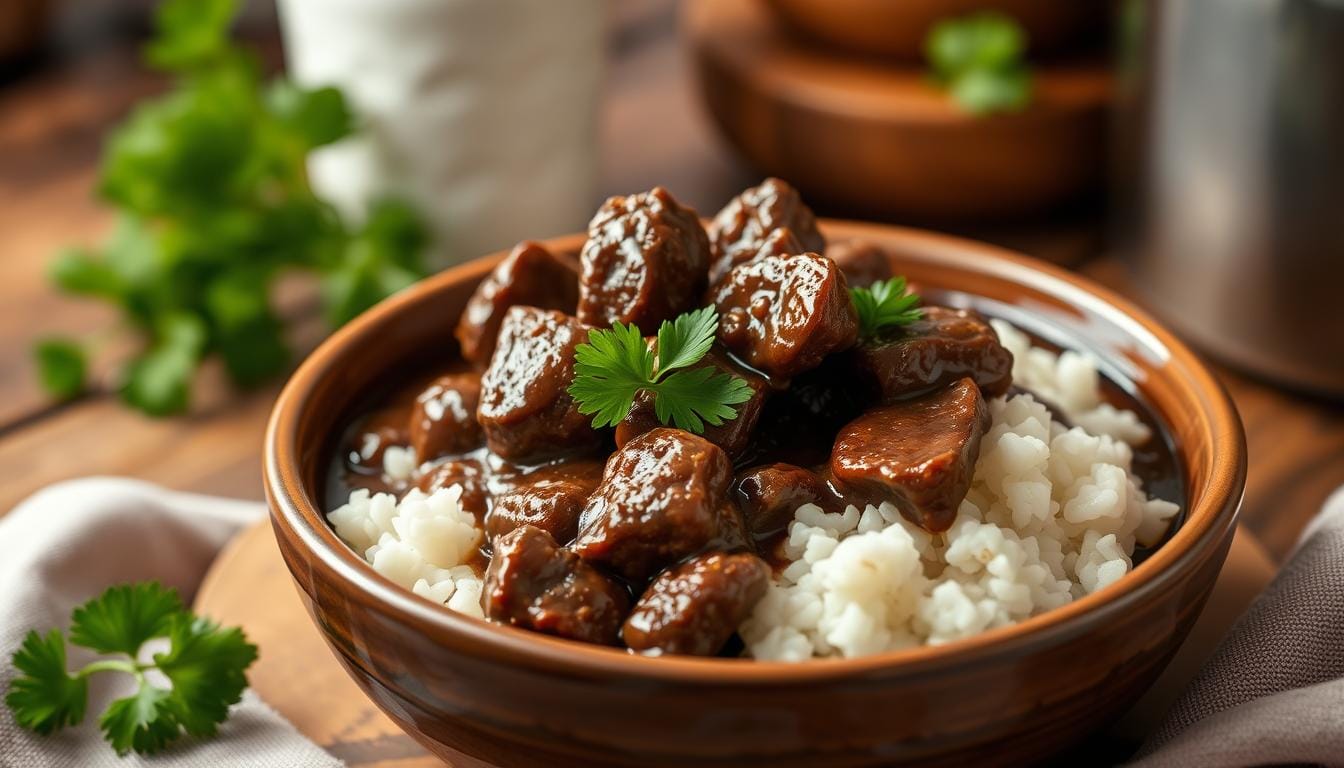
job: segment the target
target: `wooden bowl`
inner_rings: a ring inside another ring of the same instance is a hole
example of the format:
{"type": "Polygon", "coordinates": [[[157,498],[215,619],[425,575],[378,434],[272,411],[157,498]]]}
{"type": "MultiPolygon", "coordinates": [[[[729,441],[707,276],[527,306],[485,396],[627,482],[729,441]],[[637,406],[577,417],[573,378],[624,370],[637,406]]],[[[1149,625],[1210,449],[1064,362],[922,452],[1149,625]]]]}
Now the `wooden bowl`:
{"type": "Polygon", "coordinates": [[[1104,28],[1111,7],[1107,0],[907,0],[765,0],[771,9],[793,30],[811,39],[849,51],[902,58],[911,61],[923,61],[925,37],[935,24],[944,19],[987,10],[997,11],[1013,18],[1025,29],[1031,55],[1050,53],[1095,41],[1104,28]]]}
{"type": "MultiPolygon", "coordinates": [[[[897,269],[944,301],[1003,317],[1051,342],[1097,354],[1108,377],[1136,390],[1175,439],[1188,491],[1187,519],[1170,540],[1116,584],[1044,615],[962,641],[855,659],[791,664],[717,658],[647,658],[479,621],[418,597],[380,576],[336,536],[324,519],[323,479],[337,438],[367,394],[408,365],[450,348],[451,330],[473,287],[504,254],[493,255],[436,275],[378,305],[336,333],[305,361],[279,396],[266,436],[265,483],[279,548],[313,619],[337,657],[370,698],[413,737],[453,764],[506,766],[739,764],[762,760],[774,765],[866,765],[913,761],[944,765],[1019,763],[1048,755],[1076,742],[1129,706],[1158,675],[1200,613],[1230,544],[1247,469],[1244,437],[1233,404],[1209,371],[1186,346],[1129,302],[1069,272],[983,244],[907,229],[823,220],[822,231],[833,241],[862,237],[887,248],[897,269]]],[[[550,241],[559,250],[578,249],[581,235],[550,241]]]]}
{"type": "Polygon", "coordinates": [[[693,51],[699,85],[707,107],[722,133],[762,172],[790,180],[810,199],[835,209],[884,218],[927,221],[1002,219],[1041,212],[1099,190],[1103,176],[1111,76],[1104,59],[1054,63],[1034,68],[1034,101],[1022,112],[978,117],[964,112],[930,82],[922,68],[894,66],[837,56],[802,43],[782,28],[756,0],[693,0],[684,5],[684,27],[693,51]]]}

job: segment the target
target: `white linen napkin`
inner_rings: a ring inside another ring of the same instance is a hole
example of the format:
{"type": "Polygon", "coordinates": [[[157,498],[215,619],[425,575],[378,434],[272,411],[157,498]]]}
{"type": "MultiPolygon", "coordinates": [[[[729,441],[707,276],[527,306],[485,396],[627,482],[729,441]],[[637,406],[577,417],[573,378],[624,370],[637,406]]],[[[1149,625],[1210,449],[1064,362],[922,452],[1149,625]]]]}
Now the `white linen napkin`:
{"type": "MultiPolygon", "coordinates": [[[[167,491],[144,482],[113,478],[89,478],[56,484],[28,498],[0,521],[0,681],[0,691],[7,691],[15,672],[9,660],[29,629],[67,628],[72,609],[117,583],[154,580],[177,589],[188,605],[218,550],[240,529],[264,517],[265,505],[167,491]]],[[[323,768],[343,765],[295,730],[287,721],[248,690],[214,740],[182,740],[157,756],[118,758],[99,732],[95,721],[107,702],[131,691],[117,687],[115,675],[92,676],[90,702],[83,724],[43,737],[20,728],[8,708],[0,705],[0,766],[18,768],[112,768],[245,765],[251,768],[323,768]]],[[[82,666],[92,656],[79,647],[69,646],[71,667],[82,666]]]]}

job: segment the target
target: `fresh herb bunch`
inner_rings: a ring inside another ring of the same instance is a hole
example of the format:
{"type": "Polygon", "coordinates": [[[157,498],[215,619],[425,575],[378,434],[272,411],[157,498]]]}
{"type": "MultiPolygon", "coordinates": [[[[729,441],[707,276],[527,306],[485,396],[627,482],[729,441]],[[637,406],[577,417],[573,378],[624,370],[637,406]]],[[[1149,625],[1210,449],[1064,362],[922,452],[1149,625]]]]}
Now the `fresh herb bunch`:
{"type": "Polygon", "coordinates": [[[609,330],[599,329],[589,332],[589,341],[575,348],[575,378],[567,391],[578,401],[580,414],[594,414],[593,427],[615,426],[629,414],[637,395],[650,392],[658,421],[698,434],[703,433],[705,425],[717,426],[738,416],[735,406],[750,399],[752,390],[745,380],[707,366],[686,370],[703,358],[713,344],[719,318],[713,306],[690,311],[660,325],[655,352],[646,342],[637,326],[617,323],[609,330]]]}
{"type": "Polygon", "coordinates": [[[185,734],[199,738],[212,737],[246,687],[245,669],[257,658],[257,650],[237,628],[224,628],[194,615],[184,607],[176,591],[152,582],[113,587],[73,611],[68,642],[114,658],[99,659],[71,674],[67,668],[65,636],[56,628],[43,635],[31,630],[11,659],[20,674],[13,680],[5,700],[20,726],[45,735],[83,721],[88,701],[88,677],[99,672],[121,672],[133,676],[137,692],[111,702],[99,718],[99,727],[118,754],[157,752],[185,734]],[[154,654],[151,661],[140,661],[141,650],[149,640],[167,638],[169,649],[154,654]],[[157,684],[147,672],[160,677],[166,684],[157,684]]]}
{"type": "Polygon", "coordinates": [[[1024,59],[1027,44],[1025,32],[1017,21],[1001,13],[986,11],[942,21],[934,26],[925,40],[925,54],[936,79],[946,87],[955,102],[968,112],[979,115],[995,112],[1018,111],[1026,107],[1031,100],[1032,80],[1024,59]]]}
{"type": "MultiPolygon", "coordinates": [[[[193,376],[203,357],[218,353],[234,383],[250,387],[283,371],[292,357],[282,337],[284,323],[271,306],[269,290],[278,275],[295,269],[319,274],[327,319],[336,326],[422,275],[425,234],[414,213],[403,203],[387,200],[373,205],[363,226],[351,226],[311,190],[305,164],[309,152],[351,134],[355,122],[341,93],[333,88],[304,89],[282,78],[265,84],[256,58],[229,40],[237,0],[167,0],[156,10],[157,35],[144,52],[149,65],[176,75],[175,88],[165,96],[140,104],[106,144],[97,190],[101,198],[119,210],[115,228],[101,248],[66,250],[51,265],[52,280],[65,292],[106,301],[120,308],[128,327],[146,340],[144,350],[126,363],[119,380],[124,400],[151,415],[171,414],[187,409],[193,376]]],[[[83,391],[86,367],[84,344],[68,339],[47,339],[34,350],[40,379],[52,396],[69,399],[83,391]]]]}
{"type": "Polygon", "coordinates": [[[923,317],[923,311],[919,306],[922,297],[910,292],[905,276],[898,276],[888,280],[878,281],[866,288],[850,288],[850,294],[859,318],[861,336],[865,338],[876,337],[886,330],[915,322],[923,317]]]}

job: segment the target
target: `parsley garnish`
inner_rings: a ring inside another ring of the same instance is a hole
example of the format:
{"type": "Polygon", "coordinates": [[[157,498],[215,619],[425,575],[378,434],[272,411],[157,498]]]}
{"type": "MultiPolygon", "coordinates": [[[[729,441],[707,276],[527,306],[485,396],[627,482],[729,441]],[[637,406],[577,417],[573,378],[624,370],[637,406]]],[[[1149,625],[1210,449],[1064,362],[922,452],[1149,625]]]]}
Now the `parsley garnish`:
{"type": "Polygon", "coordinates": [[[637,326],[617,323],[609,330],[590,330],[588,342],[575,348],[575,378],[568,391],[578,401],[580,414],[594,414],[593,427],[615,426],[627,417],[639,392],[646,391],[654,396],[655,413],[659,421],[700,435],[706,423],[714,427],[737,417],[736,405],[751,399],[751,388],[743,378],[716,371],[710,366],[681,371],[702,359],[712,345],[718,326],[718,316],[714,307],[705,307],[663,322],[657,336],[657,354],[647,345],[637,326]]]}
{"type": "Polygon", "coordinates": [[[905,276],[898,276],[888,280],[875,282],[869,288],[850,288],[850,294],[859,318],[861,337],[875,337],[888,328],[910,324],[922,318],[924,312],[919,306],[921,296],[909,292],[905,276]]]}
{"type": "Polygon", "coordinates": [[[92,662],[72,675],[67,669],[65,639],[57,628],[43,635],[31,630],[11,659],[20,674],[12,682],[5,700],[20,725],[43,735],[83,721],[87,704],[89,675],[114,670],[131,675],[138,685],[135,693],[111,702],[99,718],[99,726],[117,754],[156,752],[185,734],[200,738],[213,736],[246,686],[245,670],[257,657],[257,648],[247,642],[240,628],[225,629],[186,610],[176,592],[153,582],[113,587],[73,611],[69,642],[112,657],[92,662]],[[139,661],[140,650],[147,640],[166,637],[169,649],[153,655],[151,662],[139,661]],[[155,669],[171,686],[156,685],[145,673],[155,669]]]}
{"type": "MultiPolygon", "coordinates": [[[[356,121],[340,91],[333,88],[304,88],[283,78],[267,83],[254,56],[229,38],[238,0],[164,0],[156,14],[157,33],[144,52],[149,65],[174,75],[174,88],[163,96],[141,103],[110,136],[102,158],[97,192],[118,214],[115,228],[99,247],[65,250],[51,265],[51,280],[63,291],[117,306],[142,350],[122,364],[116,385],[126,403],[155,416],[185,411],[197,368],[205,358],[217,354],[234,383],[243,387],[260,384],[286,369],[291,360],[283,321],[270,302],[271,289],[280,275],[300,270],[319,277],[328,321],[335,326],[423,275],[422,252],[426,237],[414,213],[403,203],[388,200],[374,205],[361,225],[343,219],[309,184],[306,163],[310,152],[352,134],[356,121]]],[[[44,341],[34,353],[40,379],[49,394],[65,400],[85,391],[87,341],[57,339],[44,341]]]]}
{"type": "Polygon", "coordinates": [[[929,33],[925,42],[925,53],[936,79],[946,87],[954,101],[968,112],[979,115],[1000,111],[1018,111],[1026,107],[1031,97],[1031,76],[1023,60],[1026,48],[1026,36],[1018,22],[1002,13],[987,11],[938,22],[929,33]]]}

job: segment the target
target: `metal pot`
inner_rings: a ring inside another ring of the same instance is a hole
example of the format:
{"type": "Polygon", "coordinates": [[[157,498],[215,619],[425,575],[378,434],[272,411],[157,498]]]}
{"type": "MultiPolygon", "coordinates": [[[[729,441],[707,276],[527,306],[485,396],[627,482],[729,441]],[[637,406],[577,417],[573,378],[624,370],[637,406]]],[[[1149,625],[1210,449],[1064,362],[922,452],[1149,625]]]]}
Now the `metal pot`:
{"type": "Polygon", "coordinates": [[[1132,35],[1123,53],[1119,166],[1123,215],[1118,232],[1133,269],[1136,287],[1156,312],[1206,350],[1236,366],[1304,389],[1344,396],[1344,0],[1161,0],[1128,7],[1132,35]]]}

